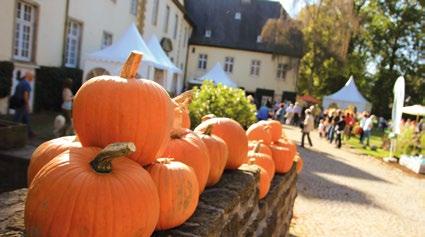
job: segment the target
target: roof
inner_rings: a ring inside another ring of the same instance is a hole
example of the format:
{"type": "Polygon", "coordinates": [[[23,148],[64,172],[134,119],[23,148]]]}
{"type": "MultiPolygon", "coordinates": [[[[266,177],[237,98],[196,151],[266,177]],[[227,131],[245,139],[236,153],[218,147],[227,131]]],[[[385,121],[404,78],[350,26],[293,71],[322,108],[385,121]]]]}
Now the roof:
{"type": "Polygon", "coordinates": [[[302,34],[292,35],[296,39],[292,40],[301,44],[290,47],[275,47],[266,43],[257,43],[257,38],[261,33],[263,27],[268,19],[277,19],[283,14],[289,17],[279,2],[274,1],[256,0],[185,0],[185,6],[190,17],[195,24],[194,30],[190,39],[190,44],[237,49],[279,54],[297,57],[301,57],[303,53],[302,46],[302,34]],[[240,20],[235,19],[235,14],[238,12],[242,15],[240,20]],[[206,30],[211,30],[211,37],[205,37],[206,30]],[[296,38],[301,37],[301,39],[296,38]]]}
{"type": "Polygon", "coordinates": [[[166,66],[168,70],[169,70],[175,73],[181,74],[182,72],[180,69],[173,64],[160,45],[159,41],[155,34],[153,34],[149,40],[148,39],[147,45],[152,53],[155,55],[157,61],[162,65],[166,66]]]}
{"type": "Polygon", "coordinates": [[[214,84],[218,84],[220,83],[225,86],[236,88],[238,87],[236,83],[230,79],[224,71],[222,66],[220,63],[216,63],[214,67],[203,76],[198,79],[199,81],[210,80],[214,82],[214,84]]]}

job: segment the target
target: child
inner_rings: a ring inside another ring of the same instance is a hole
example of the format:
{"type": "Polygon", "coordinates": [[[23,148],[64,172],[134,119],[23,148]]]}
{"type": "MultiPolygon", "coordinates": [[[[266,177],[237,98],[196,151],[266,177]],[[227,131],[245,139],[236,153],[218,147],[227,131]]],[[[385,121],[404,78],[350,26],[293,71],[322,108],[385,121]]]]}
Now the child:
{"type": "Polygon", "coordinates": [[[321,138],[324,137],[326,132],[325,131],[325,127],[324,120],[322,119],[320,119],[318,127],[319,133],[319,135],[321,138]]]}

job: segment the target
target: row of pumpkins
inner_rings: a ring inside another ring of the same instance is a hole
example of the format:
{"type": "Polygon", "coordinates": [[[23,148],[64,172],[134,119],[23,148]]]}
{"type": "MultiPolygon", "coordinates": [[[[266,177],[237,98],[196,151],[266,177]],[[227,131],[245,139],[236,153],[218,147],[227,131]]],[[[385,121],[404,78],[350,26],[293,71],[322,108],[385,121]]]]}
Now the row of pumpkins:
{"type": "Polygon", "coordinates": [[[75,96],[73,112],[74,125],[77,136],[63,137],[46,142],[38,147],[32,155],[28,173],[29,190],[25,209],[25,225],[28,236],[56,237],[65,236],[149,236],[155,230],[163,230],[178,226],[185,222],[194,212],[198,203],[199,196],[205,188],[215,185],[220,179],[225,169],[236,169],[245,163],[256,164],[260,169],[259,192],[260,198],[266,197],[274,173],[285,173],[291,169],[296,152],[295,145],[282,138],[282,125],[276,121],[259,122],[253,125],[245,132],[238,122],[228,118],[219,118],[209,115],[193,131],[189,130],[190,122],[187,107],[191,96],[187,94],[172,99],[161,86],[152,81],[135,78],[142,56],[139,52],[132,52],[124,65],[120,76],[102,76],[91,79],[83,85],[75,96]]]}

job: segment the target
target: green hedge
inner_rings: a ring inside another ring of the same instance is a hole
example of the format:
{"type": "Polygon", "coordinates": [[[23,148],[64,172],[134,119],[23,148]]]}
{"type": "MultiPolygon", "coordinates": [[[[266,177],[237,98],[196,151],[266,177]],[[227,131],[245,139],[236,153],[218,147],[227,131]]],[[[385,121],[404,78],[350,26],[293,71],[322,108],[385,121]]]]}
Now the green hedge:
{"type": "Polygon", "coordinates": [[[3,98],[10,95],[11,91],[12,81],[14,66],[15,65],[11,62],[7,61],[0,61],[0,98],[3,98]]]}
{"type": "Polygon", "coordinates": [[[57,111],[61,110],[62,99],[63,81],[67,78],[71,78],[73,81],[73,86],[72,90],[75,94],[81,85],[82,81],[83,71],[79,69],[70,68],[62,67],[49,67],[41,66],[36,72],[35,107],[36,111],[45,110],[53,110],[57,111]]]}

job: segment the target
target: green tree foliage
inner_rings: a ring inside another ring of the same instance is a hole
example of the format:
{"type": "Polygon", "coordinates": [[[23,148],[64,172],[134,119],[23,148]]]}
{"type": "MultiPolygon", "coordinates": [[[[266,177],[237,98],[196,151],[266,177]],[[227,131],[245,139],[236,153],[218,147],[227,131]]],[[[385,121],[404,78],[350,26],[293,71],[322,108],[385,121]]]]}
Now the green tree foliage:
{"type": "Polygon", "coordinates": [[[242,126],[247,127],[256,122],[255,114],[256,110],[255,105],[251,104],[246,97],[244,91],[240,89],[236,89],[224,86],[219,83],[216,87],[212,81],[205,80],[200,89],[195,86],[193,93],[193,99],[189,108],[190,112],[191,122],[193,126],[197,126],[201,122],[201,118],[205,115],[209,114],[213,114],[219,117],[226,117],[231,118],[239,122],[242,126]]]}

